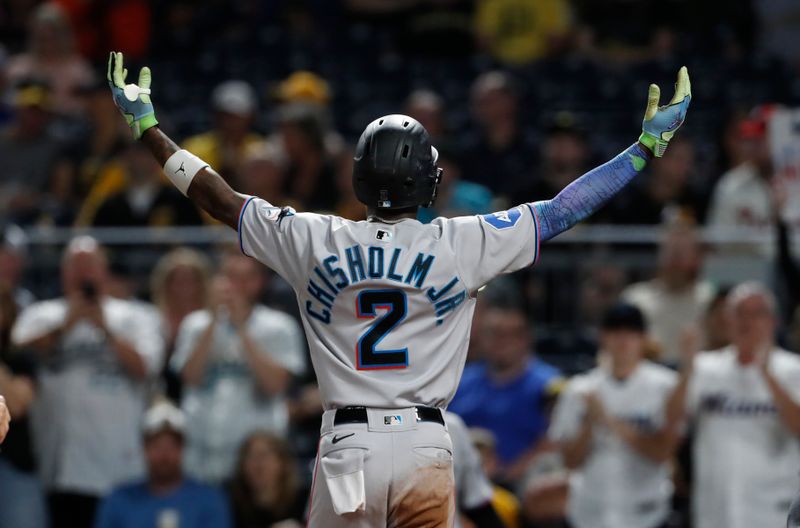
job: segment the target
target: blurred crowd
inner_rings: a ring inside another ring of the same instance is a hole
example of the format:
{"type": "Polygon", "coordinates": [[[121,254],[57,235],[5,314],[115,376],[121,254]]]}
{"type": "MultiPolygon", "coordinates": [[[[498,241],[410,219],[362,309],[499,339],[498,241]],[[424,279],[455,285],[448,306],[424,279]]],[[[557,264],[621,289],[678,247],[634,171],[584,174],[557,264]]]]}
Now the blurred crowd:
{"type": "Polygon", "coordinates": [[[445,173],[438,203],[419,218],[485,213],[523,202],[545,199],[634,140],[649,82],[659,82],[666,97],[676,69],[686,63],[693,75],[693,102],[688,122],[662,158],[590,221],[597,224],[656,226],[660,233],[655,267],[631,275],[612,258],[623,245],[592,246],[593,264],[565,280],[558,272],[526,273],[496,281],[480,293],[468,362],[447,423],[454,438],[460,526],[484,528],[476,511],[488,501],[507,527],[779,527],[800,484],[800,359],[788,350],[800,350],[800,269],[791,249],[800,212],[791,177],[775,169],[768,124],[777,107],[800,104],[800,53],[794,43],[800,9],[792,0],[733,0],[725,11],[686,0],[669,0],[658,8],[624,0],[415,0],[265,1],[0,1],[0,389],[15,420],[0,454],[0,527],[303,527],[322,409],[290,290],[285,283],[234,248],[191,244],[166,248],[144,269],[130,267],[130,256],[149,248],[132,244],[103,245],[90,236],[75,236],[61,251],[58,272],[32,275],[39,255],[29,240],[34,228],[212,226],[213,221],[168,184],[148,152],[135,142],[112,102],[104,76],[107,50],[122,50],[128,61],[153,68],[153,98],[162,126],[217,170],[235,189],[283,205],[363,219],[364,209],[351,192],[352,141],[373,117],[396,111],[413,116],[429,130],[445,173]],[[707,270],[719,246],[707,245],[701,228],[757,228],[768,243],[742,250],[770,269],[763,286],[725,269],[707,270]]]}

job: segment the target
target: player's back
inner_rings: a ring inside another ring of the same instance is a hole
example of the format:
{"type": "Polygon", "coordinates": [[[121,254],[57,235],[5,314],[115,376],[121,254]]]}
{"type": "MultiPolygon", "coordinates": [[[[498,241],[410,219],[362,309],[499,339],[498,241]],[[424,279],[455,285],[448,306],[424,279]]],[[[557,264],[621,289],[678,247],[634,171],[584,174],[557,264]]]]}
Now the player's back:
{"type": "Polygon", "coordinates": [[[256,257],[282,275],[295,290],[325,408],[356,406],[398,408],[420,405],[445,408],[455,391],[465,362],[476,290],[497,273],[532,263],[536,252],[535,236],[501,237],[491,234],[509,227],[535,233],[533,215],[525,205],[496,215],[436,220],[428,225],[409,218],[391,223],[379,221],[355,222],[332,216],[302,213],[274,207],[262,200],[250,200],[243,209],[240,230],[243,252],[256,257]]]}

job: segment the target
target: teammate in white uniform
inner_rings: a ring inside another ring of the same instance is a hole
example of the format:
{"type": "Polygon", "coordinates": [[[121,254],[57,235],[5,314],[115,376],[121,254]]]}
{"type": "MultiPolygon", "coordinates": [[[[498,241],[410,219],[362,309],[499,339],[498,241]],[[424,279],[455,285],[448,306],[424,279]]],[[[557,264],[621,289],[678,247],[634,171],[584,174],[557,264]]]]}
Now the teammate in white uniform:
{"type": "Polygon", "coordinates": [[[677,374],[672,370],[643,359],[646,329],[643,313],[632,305],[620,304],[610,309],[604,317],[601,335],[602,353],[601,365],[586,374],[574,377],[567,385],[554,410],[550,436],[560,447],[567,466],[571,468],[568,519],[574,528],[654,528],[664,524],[670,511],[672,484],[667,461],[674,450],[676,436],[666,428],[664,417],[665,403],[677,381],[677,374]]]}
{"type": "Polygon", "coordinates": [[[356,196],[367,208],[369,221],[354,222],[334,216],[302,213],[234,192],[206,163],[174,144],[158,127],[150,97],[151,71],[143,67],[137,84],[126,85],[121,53],[110,56],[108,76],[114,99],[137,137],[149,147],[175,185],[208,213],[238,231],[242,251],[269,266],[290,283],[295,290],[325,410],[310,512],[310,526],[451,526],[454,513],[452,447],[441,413],[455,392],[464,365],[477,290],[498,275],[531,265],[537,259],[539,243],[564,231],[599,208],[641,171],[652,154],[661,155],[685,116],[691,98],[688,74],[682,67],[671,103],[659,109],[659,87],[651,85],[640,141],[609,162],[587,173],[552,200],[527,204],[494,214],[450,219],[438,218],[426,226],[415,220],[419,207],[432,205],[442,173],[436,165],[438,155],[422,125],[407,116],[391,115],[369,124],[356,147],[353,181],[356,196]]]}
{"type": "Polygon", "coordinates": [[[717,351],[703,353],[685,359],[680,381],[669,401],[668,416],[672,424],[679,424],[687,414],[694,428],[693,452],[694,458],[692,505],[695,528],[727,528],[780,527],[785,525],[791,501],[798,488],[798,471],[800,467],[800,357],[777,347],[773,339],[776,326],[775,301],[770,292],[752,282],[735,287],[728,299],[732,327],[732,345],[717,351]]]}

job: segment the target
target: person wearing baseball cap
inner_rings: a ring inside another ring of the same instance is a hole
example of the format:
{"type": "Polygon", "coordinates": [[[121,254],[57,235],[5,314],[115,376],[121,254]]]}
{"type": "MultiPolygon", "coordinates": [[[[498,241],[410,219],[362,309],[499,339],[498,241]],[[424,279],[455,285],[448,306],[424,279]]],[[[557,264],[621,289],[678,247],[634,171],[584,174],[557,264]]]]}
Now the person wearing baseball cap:
{"type": "Polygon", "coordinates": [[[736,145],[742,162],[736,166],[731,168],[720,177],[714,187],[707,217],[707,222],[710,226],[739,227],[763,226],[771,223],[773,215],[773,206],[771,188],[774,172],[772,154],[770,150],[769,123],[775,108],[771,105],[762,105],[753,109],[746,118],[733,122],[736,145]]]}
{"type": "Polygon", "coordinates": [[[241,162],[248,148],[252,148],[265,139],[253,131],[253,125],[258,109],[258,101],[256,93],[250,84],[241,80],[229,80],[218,85],[211,94],[211,102],[214,113],[214,126],[211,130],[185,139],[184,146],[216,167],[223,169],[223,173],[232,179],[237,177],[241,162]]]}
{"type": "Polygon", "coordinates": [[[209,526],[228,528],[232,525],[227,499],[215,488],[186,478],[182,472],[184,440],[187,425],[185,416],[181,410],[168,401],[162,401],[153,405],[143,416],[141,430],[144,454],[147,470],[145,479],[118,487],[102,501],[95,522],[95,528],[137,528],[142,527],[167,528],[197,528],[209,526]]]}
{"type": "Polygon", "coordinates": [[[665,526],[669,514],[672,489],[668,462],[677,444],[676,436],[666,427],[663,415],[666,401],[677,382],[677,375],[669,369],[643,358],[647,347],[645,318],[638,308],[629,304],[616,304],[605,313],[601,325],[599,365],[595,369],[571,379],[562,393],[555,408],[549,435],[558,445],[568,468],[572,470],[567,515],[570,525],[576,528],[653,528],[665,526]]]}

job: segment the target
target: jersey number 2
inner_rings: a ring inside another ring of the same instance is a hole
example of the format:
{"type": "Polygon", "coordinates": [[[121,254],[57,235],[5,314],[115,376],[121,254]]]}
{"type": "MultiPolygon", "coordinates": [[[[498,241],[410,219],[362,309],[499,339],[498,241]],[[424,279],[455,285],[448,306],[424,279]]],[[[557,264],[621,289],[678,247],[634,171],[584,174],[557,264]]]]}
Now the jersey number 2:
{"type": "Polygon", "coordinates": [[[356,301],[357,315],[360,318],[376,319],[372,325],[361,337],[356,345],[357,370],[397,369],[406,368],[408,364],[408,349],[390,350],[377,350],[377,346],[385,336],[404,320],[407,312],[407,300],[404,292],[395,288],[385,290],[364,290],[359,293],[356,301]],[[385,309],[386,313],[378,318],[376,309],[385,309]]]}

